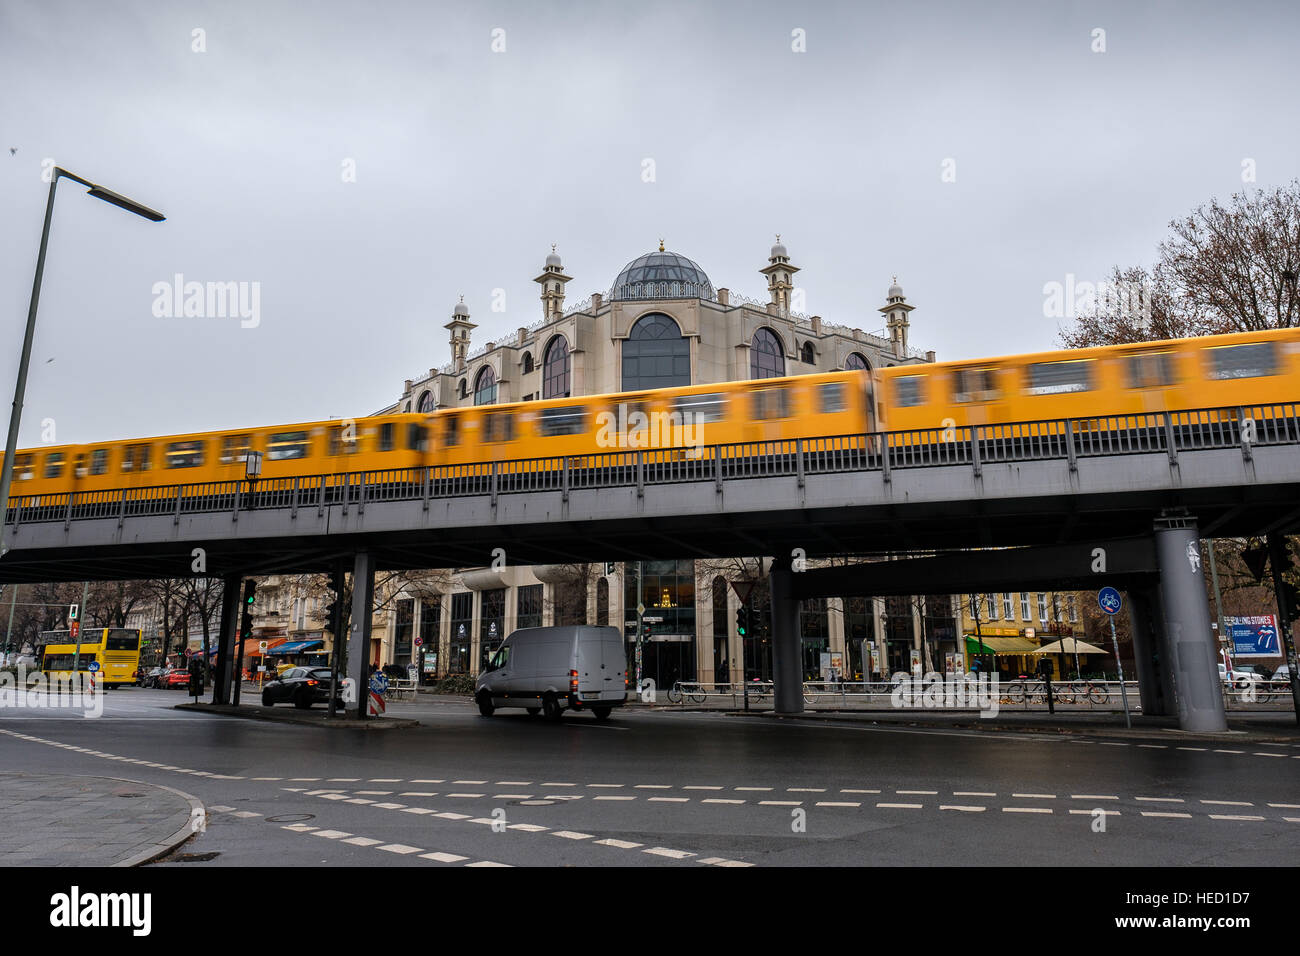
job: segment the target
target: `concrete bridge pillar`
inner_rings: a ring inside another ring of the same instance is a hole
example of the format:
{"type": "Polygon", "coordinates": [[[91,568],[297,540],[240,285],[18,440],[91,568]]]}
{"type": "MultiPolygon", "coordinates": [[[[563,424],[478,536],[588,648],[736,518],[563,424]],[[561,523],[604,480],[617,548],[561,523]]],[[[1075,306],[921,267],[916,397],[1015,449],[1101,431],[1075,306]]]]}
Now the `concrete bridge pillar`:
{"type": "Polygon", "coordinates": [[[366,719],[369,695],[369,661],[373,599],[375,565],[373,556],[363,551],[356,554],[354,560],[350,625],[348,644],[348,676],[353,680],[356,691],[356,701],[348,706],[347,717],[354,719],[366,719]]]}
{"type": "Polygon", "coordinates": [[[242,580],[240,574],[225,574],[223,578],[223,592],[217,643],[217,665],[214,678],[212,703],[217,704],[229,704],[231,697],[231,680],[233,672],[235,640],[239,624],[242,580]]]}
{"type": "Polygon", "coordinates": [[[1127,593],[1130,627],[1132,635],[1138,688],[1143,715],[1152,716],[1169,715],[1173,706],[1172,685],[1169,680],[1169,654],[1156,612],[1160,602],[1158,589],[1133,589],[1127,593]]]}
{"type": "Polygon", "coordinates": [[[1195,519],[1190,517],[1161,517],[1155,524],[1155,537],[1160,579],[1159,591],[1164,621],[1165,645],[1169,653],[1160,653],[1160,663],[1170,670],[1178,711],[1180,730],[1200,732],[1227,732],[1227,724],[1217,667],[1217,646],[1210,622],[1195,519]]]}
{"type": "Polygon", "coordinates": [[[774,708],[777,713],[798,714],[803,712],[801,637],[799,627],[799,603],[793,594],[792,570],[788,558],[778,557],[773,563],[770,575],[770,584],[774,697],[774,708]]]}

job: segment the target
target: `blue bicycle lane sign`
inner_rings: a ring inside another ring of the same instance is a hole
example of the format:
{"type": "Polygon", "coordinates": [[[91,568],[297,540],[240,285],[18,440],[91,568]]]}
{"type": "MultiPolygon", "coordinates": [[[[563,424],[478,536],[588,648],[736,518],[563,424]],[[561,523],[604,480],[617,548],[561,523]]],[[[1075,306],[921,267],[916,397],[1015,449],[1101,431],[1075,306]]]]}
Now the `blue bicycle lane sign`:
{"type": "Polygon", "coordinates": [[[1122,599],[1117,589],[1108,586],[1101,589],[1098,593],[1098,603],[1102,610],[1109,615],[1113,615],[1119,612],[1122,606],[1122,599]]]}

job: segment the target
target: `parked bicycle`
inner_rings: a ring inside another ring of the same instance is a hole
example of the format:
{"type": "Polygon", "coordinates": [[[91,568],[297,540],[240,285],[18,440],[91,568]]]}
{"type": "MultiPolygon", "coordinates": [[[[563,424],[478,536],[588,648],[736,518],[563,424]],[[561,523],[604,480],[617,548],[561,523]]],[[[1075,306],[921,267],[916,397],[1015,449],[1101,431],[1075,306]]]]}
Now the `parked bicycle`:
{"type": "Polygon", "coordinates": [[[667,693],[667,698],[672,703],[681,703],[684,698],[693,703],[704,703],[707,699],[707,692],[699,682],[688,682],[676,681],[667,693]]]}

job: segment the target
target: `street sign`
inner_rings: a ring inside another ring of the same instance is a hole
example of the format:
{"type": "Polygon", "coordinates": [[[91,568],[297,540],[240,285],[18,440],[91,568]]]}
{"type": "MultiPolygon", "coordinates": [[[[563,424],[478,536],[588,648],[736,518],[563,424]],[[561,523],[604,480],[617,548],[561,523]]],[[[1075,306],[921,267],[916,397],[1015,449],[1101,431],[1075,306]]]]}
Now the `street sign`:
{"type": "Polygon", "coordinates": [[[638,603],[636,610],[638,615],[643,615],[646,609],[643,603],[638,603]]]}
{"type": "Polygon", "coordinates": [[[659,616],[643,616],[641,621],[645,624],[652,624],[663,623],[663,617],[659,616]]]}
{"type": "Polygon", "coordinates": [[[264,653],[268,650],[269,646],[269,641],[263,640],[259,642],[259,650],[264,653]]]}
{"type": "Polygon", "coordinates": [[[414,645],[418,647],[423,646],[423,638],[417,635],[414,639],[414,645]]]}
{"type": "Polygon", "coordinates": [[[100,669],[100,665],[98,661],[93,661],[88,664],[88,670],[92,673],[97,673],[100,669]]]}
{"type": "Polygon", "coordinates": [[[1118,591],[1114,588],[1109,586],[1101,589],[1098,593],[1098,601],[1099,605],[1104,612],[1110,615],[1114,615],[1120,611],[1122,606],[1122,600],[1118,591]]]}
{"type": "Polygon", "coordinates": [[[370,677],[369,685],[371,691],[382,695],[387,689],[389,681],[387,676],[381,672],[377,672],[370,677]]]}

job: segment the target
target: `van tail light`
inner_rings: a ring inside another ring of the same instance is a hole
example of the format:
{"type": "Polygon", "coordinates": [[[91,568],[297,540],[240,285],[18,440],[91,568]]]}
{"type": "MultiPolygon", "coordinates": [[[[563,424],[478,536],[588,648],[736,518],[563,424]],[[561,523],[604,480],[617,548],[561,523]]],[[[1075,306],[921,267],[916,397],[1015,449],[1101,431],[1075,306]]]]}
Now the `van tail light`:
{"type": "Polygon", "coordinates": [[[572,690],[577,690],[579,685],[578,676],[578,670],[570,670],[569,674],[570,678],[570,685],[572,690]]]}

